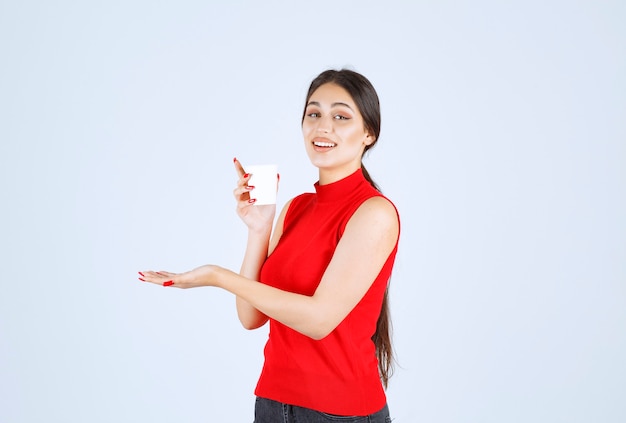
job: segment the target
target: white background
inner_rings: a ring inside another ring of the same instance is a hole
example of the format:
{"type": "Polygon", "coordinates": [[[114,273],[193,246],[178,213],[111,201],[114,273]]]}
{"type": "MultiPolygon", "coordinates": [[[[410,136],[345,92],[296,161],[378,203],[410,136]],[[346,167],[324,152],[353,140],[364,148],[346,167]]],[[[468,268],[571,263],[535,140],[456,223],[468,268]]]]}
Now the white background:
{"type": "Polygon", "coordinates": [[[300,120],[305,93],[311,79],[327,68],[350,67],[368,76],[380,94],[383,116],[381,140],[365,161],[371,173],[401,212],[403,226],[391,297],[399,366],[387,394],[395,422],[626,422],[626,3],[619,1],[409,1],[225,2],[193,1],[1,1],[0,6],[0,251],[2,286],[0,293],[0,422],[252,422],[253,390],[261,367],[266,328],[251,333],[239,327],[231,294],[213,289],[177,290],[138,283],[135,272],[151,268],[181,271],[209,262],[238,270],[245,242],[245,229],[234,213],[232,157],[247,163],[278,163],[281,178],[279,205],[300,192],[311,191],[317,176],[303,149],[300,120]]]}

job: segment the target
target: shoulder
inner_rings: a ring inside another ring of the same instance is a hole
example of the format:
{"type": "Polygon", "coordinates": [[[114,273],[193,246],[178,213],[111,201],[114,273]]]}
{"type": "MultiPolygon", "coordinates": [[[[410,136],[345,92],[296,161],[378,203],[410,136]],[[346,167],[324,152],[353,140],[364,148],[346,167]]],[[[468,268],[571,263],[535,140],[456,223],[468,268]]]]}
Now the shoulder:
{"type": "Polygon", "coordinates": [[[381,252],[381,256],[388,257],[390,253],[398,245],[400,233],[400,223],[398,214],[395,207],[392,202],[385,197],[380,195],[369,198],[359,205],[348,221],[342,235],[342,239],[347,242],[351,249],[358,250],[362,247],[367,246],[375,251],[381,252]]]}
{"type": "Polygon", "coordinates": [[[288,202],[292,203],[296,203],[304,201],[305,202],[314,199],[316,194],[309,192],[305,192],[294,197],[288,202]]]}
{"type": "Polygon", "coordinates": [[[287,202],[285,206],[290,212],[297,209],[305,207],[312,202],[315,198],[315,194],[311,193],[304,193],[294,197],[287,202]]]}
{"type": "Polygon", "coordinates": [[[356,210],[352,216],[350,222],[354,221],[363,223],[369,225],[375,224],[377,226],[381,226],[388,229],[399,228],[399,214],[394,204],[388,199],[380,194],[369,198],[362,203],[356,210]]]}
{"type": "Polygon", "coordinates": [[[288,223],[290,221],[296,216],[302,213],[303,210],[306,210],[311,203],[315,199],[315,194],[311,193],[305,193],[295,196],[287,202],[283,208],[282,214],[283,216],[283,220],[288,223]]]}

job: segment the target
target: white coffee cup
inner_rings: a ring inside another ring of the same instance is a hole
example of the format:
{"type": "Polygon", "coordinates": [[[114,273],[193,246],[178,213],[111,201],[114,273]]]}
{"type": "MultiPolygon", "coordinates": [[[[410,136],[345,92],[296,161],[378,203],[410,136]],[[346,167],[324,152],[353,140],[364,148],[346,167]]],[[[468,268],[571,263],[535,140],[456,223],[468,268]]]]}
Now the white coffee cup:
{"type": "Polygon", "coordinates": [[[256,200],[253,205],[261,205],[276,204],[277,184],[277,165],[250,165],[245,167],[245,171],[251,175],[247,185],[255,187],[250,192],[250,199],[256,200]]]}

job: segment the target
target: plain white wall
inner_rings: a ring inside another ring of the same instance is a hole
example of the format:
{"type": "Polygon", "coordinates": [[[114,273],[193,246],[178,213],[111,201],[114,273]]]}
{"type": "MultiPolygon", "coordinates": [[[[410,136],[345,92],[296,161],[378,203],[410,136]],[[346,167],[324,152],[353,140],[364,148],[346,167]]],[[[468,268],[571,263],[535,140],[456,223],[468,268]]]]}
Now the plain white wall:
{"type": "Polygon", "coordinates": [[[384,120],[380,142],[367,159],[369,170],[402,213],[402,239],[391,290],[396,347],[400,363],[387,395],[396,422],[626,422],[626,44],[626,4],[618,1],[498,1],[468,2],[107,1],[91,2],[2,1],[0,5],[0,252],[2,283],[0,294],[0,422],[252,422],[253,389],[260,370],[266,328],[250,333],[239,327],[231,295],[215,289],[174,290],[139,283],[135,272],[149,267],[180,271],[211,262],[237,270],[244,246],[245,230],[234,213],[232,157],[245,163],[277,162],[281,175],[280,205],[296,194],[310,190],[317,177],[303,150],[299,124],[306,87],[312,78],[327,67],[350,67],[365,74],[378,89],[384,120]]]}

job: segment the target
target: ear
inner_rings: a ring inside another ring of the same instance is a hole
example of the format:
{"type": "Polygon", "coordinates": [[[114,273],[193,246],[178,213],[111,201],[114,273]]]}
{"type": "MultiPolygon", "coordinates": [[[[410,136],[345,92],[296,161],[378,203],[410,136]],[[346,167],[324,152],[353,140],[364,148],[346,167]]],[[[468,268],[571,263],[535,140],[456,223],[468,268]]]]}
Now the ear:
{"type": "Polygon", "coordinates": [[[368,132],[364,141],[365,145],[368,146],[372,145],[375,141],[376,140],[375,137],[368,132]]]}

